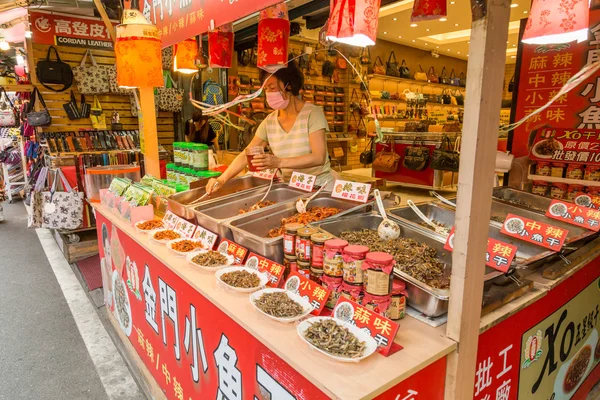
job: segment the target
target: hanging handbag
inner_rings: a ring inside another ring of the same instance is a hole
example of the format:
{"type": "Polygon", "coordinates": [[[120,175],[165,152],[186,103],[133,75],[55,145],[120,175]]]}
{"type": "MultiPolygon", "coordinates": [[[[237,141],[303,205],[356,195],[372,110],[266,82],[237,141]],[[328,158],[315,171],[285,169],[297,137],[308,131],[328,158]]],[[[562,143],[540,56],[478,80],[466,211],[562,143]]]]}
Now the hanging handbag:
{"type": "Polygon", "coordinates": [[[19,125],[18,122],[19,120],[17,111],[9,97],[4,88],[2,87],[0,90],[0,97],[3,101],[5,99],[7,100],[0,103],[0,127],[15,127],[19,125]],[[4,95],[4,98],[1,96],[4,95]]]}
{"type": "Polygon", "coordinates": [[[462,71],[461,74],[459,76],[459,86],[462,87],[466,87],[466,76],[462,71]]]}
{"type": "Polygon", "coordinates": [[[322,76],[326,77],[330,77],[333,76],[335,70],[335,66],[334,65],[331,61],[327,60],[322,65],[322,70],[321,72],[322,76]]]}
{"type": "Polygon", "coordinates": [[[394,143],[392,139],[391,141],[383,146],[390,146],[390,150],[384,150],[376,153],[375,157],[372,164],[373,169],[377,171],[391,173],[396,173],[400,165],[401,157],[394,149],[394,143]]]}
{"type": "Polygon", "coordinates": [[[334,66],[338,69],[344,70],[347,69],[347,62],[345,58],[343,56],[339,55],[338,56],[336,60],[336,65],[334,66]]]}
{"type": "Polygon", "coordinates": [[[82,93],[81,98],[81,100],[80,117],[84,119],[90,117],[91,109],[91,105],[85,101],[85,97],[82,93]]]}
{"type": "Polygon", "coordinates": [[[61,92],[70,88],[73,82],[73,71],[69,65],[61,60],[57,50],[54,46],[50,46],[47,53],[47,57],[37,62],[36,67],[36,74],[39,82],[46,88],[52,91],[61,92]],[[55,89],[49,86],[51,84],[64,86],[60,89],[55,89]],[[56,59],[52,61],[51,56],[52,51],[55,53],[56,59]]]}
{"type": "Polygon", "coordinates": [[[107,129],[106,122],[106,117],[102,109],[101,105],[97,96],[94,96],[94,102],[90,112],[90,117],[93,129],[102,130],[107,129]]]}
{"type": "Polygon", "coordinates": [[[460,157],[459,152],[452,149],[451,143],[449,139],[445,134],[439,148],[436,148],[433,152],[431,163],[431,168],[444,171],[458,172],[459,168],[459,163],[460,157]]]}
{"type": "Polygon", "coordinates": [[[390,54],[386,63],[386,67],[385,74],[389,76],[398,77],[400,76],[398,63],[397,62],[394,51],[393,50],[390,54]]]}
{"type": "Polygon", "coordinates": [[[373,163],[374,155],[374,143],[372,137],[369,142],[365,147],[365,151],[363,151],[360,155],[359,159],[360,163],[365,165],[371,164],[373,163]]]}
{"type": "Polygon", "coordinates": [[[454,86],[459,86],[460,84],[460,78],[456,77],[456,75],[454,69],[452,69],[449,78],[450,84],[454,86]]]}
{"type": "Polygon", "coordinates": [[[385,75],[386,71],[386,70],[380,57],[378,56],[377,56],[373,65],[373,72],[374,74],[385,75]]]}
{"type": "Polygon", "coordinates": [[[458,106],[463,106],[464,104],[464,96],[461,92],[457,92],[457,94],[455,96],[456,102],[458,106]]]}
{"type": "Polygon", "coordinates": [[[449,79],[447,76],[446,69],[447,68],[443,67],[441,74],[438,79],[438,83],[445,84],[449,84],[449,79]]]}
{"type": "Polygon", "coordinates": [[[71,120],[77,120],[81,119],[80,111],[76,102],[74,93],[71,89],[70,96],[70,101],[66,103],[63,104],[63,107],[66,113],[68,118],[71,120]]]}
{"type": "Polygon", "coordinates": [[[316,77],[320,75],[315,61],[311,58],[309,58],[308,67],[308,76],[311,76],[316,77]]]}
{"type": "Polygon", "coordinates": [[[370,50],[368,47],[364,47],[361,51],[360,58],[360,64],[365,65],[371,64],[371,57],[370,50]]]}
{"type": "Polygon", "coordinates": [[[73,74],[76,81],[78,91],[83,94],[105,94],[110,92],[109,78],[108,75],[108,67],[98,65],[95,60],[89,48],[85,53],[80,63],[80,65],[73,68],[73,74]],[[86,65],[86,61],[89,55],[92,65],[86,65]]]}
{"type": "Polygon", "coordinates": [[[508,89],[507,89],[509,93],[512,93],[514,90],[515,79],[515,75],[513,75],[508,85],[508,89]]]}
{"type": "Polygon", "coordinates": [[[163,48],[161,52],[162,69],[165,70],[171,70],[173,67],[173,46],[168,46],[170,47],[163,48]]]}
{"type": "Polygon", "coordinates": [[[159,111],[176,112],[181,112],[183,105],[183,98],[185,91],[182,89],[178,89],[169,72],[167,72],[165,78],[165,87],[161,88],[157,88],[158,102],[158,107],[159,111]]]}
{"type": "Polygon", "coordinates": [[[35,184],[30,194],[30,202],[31,210],[28,216],[28,228],[41,228],[43,221],[43,210],[44,206],[43,193],[47,186],[47,179],[48,167],[42,167],[35,182],[35,184]]]}
{"type": "Polygon", "coordinates": [[[429,161],[429,148],[425,146],[422,139],[415,138],[413,144],[405,148],[405,153],[403,161],[403,165],[407,168],[411,170],[418,171],[424,170],[427,166],[429,161]]]}
{"type": "Polygon", "coordinates": [[[452,104],[451,103],[451,97],[449,93],[445,88],[442,92],[441,100],[441,104],[448,105],[452,104]]]}
{"type": "Polygon", "coordinates": [[[43,203],[42,228],[59,229],[71,230],[80,227],[83,222],[83,194],[72,189],[60,168],[57,168],[56,173],[51,190],[48,192],[43,192],[43,203]],[[57,187],[59,179],[62,183],[65,192],[58,192],[57,187]]]}
{"type": "Polygon", "coordinates": [[[406,79],[410,79],[411,78],[410,73],[410,71],[404,59],[403,59],[399,67],[399,77],[406,79]]]}
{"type": "Polygon", "coordinates": [[[418,65],[419,71],[415,72],[414,76],[414,80],[423,82],[427,82],[428,80],[428,76],[424,71],[421,65],[419,63],[418,65]]]}
{"type": "Polygon", "coordinates": [[[434,67],[432,65],[429,70],[427,76],[429,84],[430,83],[439,83],[439,78],[435,73],[434,67]]]}
{"type": "Polygon", "coordinates": [[[26,118],[29,125],[34,127],[43,126],[47,126],[51,124],[51,117],[41,94],[37,88],[34,89],[31,100],[29,104],[26,118]],[[34,111],[34,109],[36,98],[39,98],[40,103],[44,110],[38,111],[34,111]]]}

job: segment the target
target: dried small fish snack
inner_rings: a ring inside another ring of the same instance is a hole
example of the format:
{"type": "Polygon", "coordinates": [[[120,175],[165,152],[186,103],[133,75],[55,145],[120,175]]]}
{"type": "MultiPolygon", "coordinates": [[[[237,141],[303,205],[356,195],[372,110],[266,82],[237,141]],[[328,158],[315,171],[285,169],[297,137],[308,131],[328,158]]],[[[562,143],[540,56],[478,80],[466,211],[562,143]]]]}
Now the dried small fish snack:
{"type": "Polygon", "coordinates": [[[349,358],[358,358],[362,356],[366,347],[366,343],[361,341],[345,327],[339,325],[331,319],[324,319],[313,323],[304,333],[306,340],[316,347],[335,356],[349,358]]]}
{"type": "Polygon", "coordinates": [[[269,200],[265,200],[265,201],[260,202],[248,208],[242,209],[239,210],[238,214],[243,214],[273,205],[277,203],[274,201],[269,200]]]}
{"type": "Polygon", "coordinates": [[[153,230],[158,229],[164,227],[164,225],[162,221],[158,220],[150,220],[140,223],[136,224],[136,227],[141,230],[153,230]]]}
{"type": "Polygon", "coordinates": [[[269,315],[279,318],[292,318],[301,315],[304,311],[303,307],[298,303],[290,298],[286,293],[282,292],[263,293],[255,302],[255,305],[262,311],[269,315]]]}
{"type": "Polygon", "coordinates": [[[192,258],[192,262],[201,266],[208,267],[216,267],[226,265],[228,262],[228,258],[219,252],[215,251],[207,251],[209,252],[202,253],[192,258]]]}
{"type": "Polygon", "coordinates": [[[203,246],[201,242],[196,240],[185,239],[171,244],[171,248],[176,251],[181,252],[190,252],[194,250],[203,248],[203,246]]]}
{"type": "Polygon", "coordinates": [[[222,281],[230,286],[238,288],[254,288],[260,286],[260,278],[256,273],[252,273],[244,270],[239,270],[237,271],[229,272],[222,275],[221,278],[222,281]]]}
{"type": "Polygon", "coordinates": [[[320,221],[339,213],[341,209],[330,207],[313,207],[308,209],[305,213],[298,213],[288,218],[283,218],[279,227],[274,228],[269,231],[266,237],[273,238],[283,235],[285,225],[289,223],[298,223],[304,225],[314,222],[320,221]]]}
{"type": "Polygon", "coordinates": [[[159,231],[154,234],[153,237],[154,239],[159,241],[166,240],[172,240],[180,238],[181,236],[180,234],[172,230],[162,230],[164,231],[159,231]]]}

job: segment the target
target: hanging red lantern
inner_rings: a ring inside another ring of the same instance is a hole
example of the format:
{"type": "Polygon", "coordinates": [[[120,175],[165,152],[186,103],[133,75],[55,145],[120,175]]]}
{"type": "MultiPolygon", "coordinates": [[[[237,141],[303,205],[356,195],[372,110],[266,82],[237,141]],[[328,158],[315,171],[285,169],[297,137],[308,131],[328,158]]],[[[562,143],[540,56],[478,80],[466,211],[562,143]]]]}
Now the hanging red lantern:
{"type": "Polygon", "coordinates": [[[174,71],[183,73],[188,74],[197,72],[198,70],[195,63],[198,55],[198,46],[195,39],[189,39],[175,45],[174,50],[173,65],[174,71]]]}
{"type": "Polygon", "coordinates": [[[261,11],[258,31],[257,66],[262,69],[272,73],[286,66],[288,59],[288,44],[290,32],[290,25],[288,17],[287,8],[283,2],[274,6],[261,11]]]}
{"type": "Polygon", "coordinates": [[[335,42],[339,42],[351,45],[363,47],[375,44],[378,24],[378,17],[381,0],[336,0],[331,8],[327,31],[327,39],[335,42]]]}
{"type": "Polygon", "coordinates": [[[414,22],[432,20],[438,19],[447,16],[447,4],[446,0],[415,0],[413,6],[413,10],[411,16],[411,21],[414,22]]]}
{"type": "Polygon", "coordinates": [[[587,39],[588,35],[589,19],[589,0],[534,0],[532,4],[529,17],[524,32],[522,42],[532,44],[557,44],[575,41],[581,42],[587,39]]]}
{"type": "Polygon", "coordinates": [[[225,26],[208,33],[209,66],[213,68],[230,68],[232,64],[232,60],[234,40],[234,35],[232,26],[225,26]]]}

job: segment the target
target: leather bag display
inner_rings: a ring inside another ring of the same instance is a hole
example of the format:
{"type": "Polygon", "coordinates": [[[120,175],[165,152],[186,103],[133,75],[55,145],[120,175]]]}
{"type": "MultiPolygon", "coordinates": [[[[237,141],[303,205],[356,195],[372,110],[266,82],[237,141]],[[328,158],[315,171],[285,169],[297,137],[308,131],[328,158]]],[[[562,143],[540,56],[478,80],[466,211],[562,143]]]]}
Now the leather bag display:
{"type": "Polygon", "coordinates": [[[461,72],[461,74],[459,76],[459,86],[462,87],[466,87],[466,76],[465,74],[461,72]]]}
{"type": "Polygon", "coordinates": [[[70,66],[61,60],[57,50],[54,46],[50,46],[47,53],[47,57],[37,62],[36,67],[36,72],[38,80],[45,88],[57,92],[61,92],[71,88],[73,81],[73,72],[70,66]],[[55,89],[49,86],[47,86],[52,84],[57,85],[62,85],[61,89],[55,89]],[[56,59],[52,59],[52,53],[53,51],[56,59]]]}
{"type": "Polygon", "coordinates": [[[429,70],[427,76],[429,84],[430,83],[439,83],[439,78],[436,74],[433,66],[431,66],[429,70]]]}
{"type": "Polygon", "coordinates": [[[386,68],[385,68],[381,59],[379,56],[377,56],[373,65],[373,73],[376,74],[385,75],[386,71],[386,68]]]}
{"type": "Polygon", "coordinates": [[[416,81],[427,82],[428,80],[428,76],[424,71],[421,65],[419,63],[418,65],[419,71],[415,72],[414,77],[414,78],[416,81]]]}
{"type": "Polygon", "coordinates": [[[91,109],[91,105],[88,103],[86,103],[85,96],[83,95],[81,95],[81,103],[80,114],[81,118],[88,118],[90,117],[91,109]]]}
{"type": "Polygon", "coordinates": [[[381,151],[376,154],[372,164],[373,169],[377,171],[391,173],[396,173],[400,165],[401,160],[401,156],[395,152],[393,140],[389,142],[384,146],[389,146],[390,150],[381,151]]]}
{"type": "Polygon", "coordinates": [[[4,88],[0,88],[0,127],[14,127],[19,125],[18,123],[19,119],[18,117],[18,113],[14,105],[8,96],[4,88]]]}
{"type": "Polygon", "coordinates": [[[365,150],[361,153],[359,159],[361,164],[367,165],[373,163],[374,155],[374,143],[372,138],[366,146],[365,145],[365,150]]]}
{"type": "Polygon", "coordinates": [[[446,69],[447,68],[443,67],[440,75],[438,79],[438,83],[445,84],[449,84],[449,79],[447,75],[446,69]]]}
{"type": "Polygon", "coordinates": [[[35,127],[43,126],[47,126],[51,124],[51,117],[41,94],[37,88],[34,88],[29,105],[28,110],[26,117],[28,125],[35,127]],[[34,111],[35,103],[38,97],[43,110],[39,111],[34,111]]]}
{"type": "Polygon", "coordinates": [[[106,121],[106,117],[104,113],[101,105],[97,96],[94,96],[94,102],[90,112],[90,118],[94,129],[102,130],[107,129],[106,121]]]}
{"type": "Polygon", "coordinates": [[[514,91],[515,79],[515,75],[513,75],[508,85],[508,92],[511,93],[514,91]]]}
{"type": "Polygon", "coordinates": [[[460,156],[458,151],[453,150],[451,144],[450,139],[446,136],[444,136],[440,145],[440,148],[434,150],[431,162],[431,168],[438,170],[449,171],[454,172],[458,172],[459,168],[459,164],[460,156]]]}
{"type": "Polygon", "coordinates": [[[456,75],[454,69],[452,69],[449,78],[450,84],[454,86],[459,86],[460,84],[460,78],[456,77],[456,75]]]}
{"type": "Polygon", "coordinates": [[[105,94],[110,92],[110,89],[108,71],[109,67],[98,65],[90,50],[88,48],[82,59],[79,66],[73,68],[73,74],[76,81],[78,91],[83,94],[105,94]],[[86,62],[89,55],[92,65],[86,65],[86,62]]]}
{"type": "Polygon", "coordinates": [[[157,88],[158,104],[158,108],[160,111],[177,112],[181,112],[183,105],[183,98],[185,91],[178,88],[172,78],[170,73],[166,73],[166,78],[165,87],[161,88],[157,88]]]}
{"type": "Polygon", "coordinates": [[[322,65],[322,70],[321,72],[322,76],[327,77],[332,77],[334,73],[335,69],[335,66],[331,61],[327,60],[322,65]]]}
{"type": "Polygon", "coordinates": [[[63,104],[63,108],[66,112],[67,116],[70,120],[77,120],[81,119],[80,109],[78,107],[75,97],[74,93],[71,89],[70,96],[70,101],[68,102],[63,104]]]}
{"type": "Polygon", "coordinates": [[[411,78],[410,71],[404,59],[403,59],[399,68],[400,77],[405,79],[409,79],[411,78]]]}
{"type": "Polygon", "coordinates": [[[403,161],[403,165],[407,168],[411,170],[418,171],[424,170],[428,166],[429,158],[429,148],[423,144],[422,139],[416,138],[411,146],[406,147],[403,161]]]}
{"type": "Polygon", "coordinates": [[[385,74],[389,76],[400,77],[399,66],[397,62],[394,51],[393,50],[390,54],[386,63],[386,69],[385,74]]]}
{"type": "Polygon", "coordinates": [[[368,47],[364,47],[361,51],[360,60],[360,64],[365,65],[371,64],[371,57],[370,50],[368,47]]]}

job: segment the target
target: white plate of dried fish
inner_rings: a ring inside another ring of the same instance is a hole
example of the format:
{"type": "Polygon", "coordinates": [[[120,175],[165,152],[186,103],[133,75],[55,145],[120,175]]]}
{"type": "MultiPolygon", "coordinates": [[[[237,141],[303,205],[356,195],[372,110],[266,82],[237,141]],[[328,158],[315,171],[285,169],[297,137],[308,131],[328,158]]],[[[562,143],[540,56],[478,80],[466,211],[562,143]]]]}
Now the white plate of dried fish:
{"type": "Polygon", "coordinates": [[[233,267],[229,267],[218,270],[215,274],[218,282],[231,290],[244,293],[250,293],[265,287],[269,280],[267,275],[251,268],[240,266],[235,266],[233,267]]]}
{"type": "Polygon", "coordinates": [[[193,266],[209,271],[214,272],[222,268],[230,267],[235,261],[234,257],[228,254],[224,254],[217,251],[207,250],[202,250],[200,251],[194,251],[186,256],[186,260],[193,266]]]}
{"type": "Polygon", "coordinates": [[[148,237],[150,242],[159,245],[166,245],[169,241],[181,238],[180,234],[171,229],[159,229],[148,232],[148,237]]]}
{"type": "Polygon", "coordinates": [[[331,317],[318,317],[320,316],[307,319],[299,323],[297,327],[297,331],[300,337],[313,348],[331,358],[341,362],[358,362],[366,358],[372,354],[377,350],[377,343],[371,336],[354,325],[349,324],[331,317]]]}
{"type": "Polygon", "coordinates": [[[257,310],[264,315],[279,322],[288,323],[294,322],[305,317],[314,309],[310,303],[302,297],[294,293],[278,288],[266,288],[251,294],[250,301],[257,310]]]}

